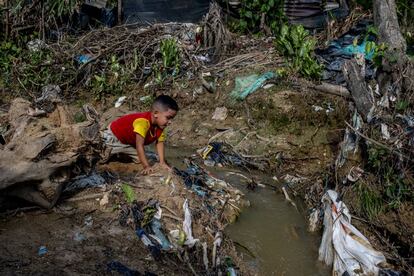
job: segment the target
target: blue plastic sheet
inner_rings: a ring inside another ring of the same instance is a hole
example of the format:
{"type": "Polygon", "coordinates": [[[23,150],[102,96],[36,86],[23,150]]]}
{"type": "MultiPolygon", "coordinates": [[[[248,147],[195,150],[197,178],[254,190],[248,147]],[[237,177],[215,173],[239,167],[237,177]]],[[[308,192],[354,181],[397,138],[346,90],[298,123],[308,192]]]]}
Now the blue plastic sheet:
{"type": "Polygon", "coordinates": [[[232,92],[231,91],[230,97],[236,100],[243,100],[249,95],[256,91],[258,89],[262,87],[267,81],[271,79],[276,78],[276,74],[273,72],[267,72],[261,75],[256,75],[256,74],[248,76],[242,77],[236,77],[235,82],[235,87],[232,92]]]}

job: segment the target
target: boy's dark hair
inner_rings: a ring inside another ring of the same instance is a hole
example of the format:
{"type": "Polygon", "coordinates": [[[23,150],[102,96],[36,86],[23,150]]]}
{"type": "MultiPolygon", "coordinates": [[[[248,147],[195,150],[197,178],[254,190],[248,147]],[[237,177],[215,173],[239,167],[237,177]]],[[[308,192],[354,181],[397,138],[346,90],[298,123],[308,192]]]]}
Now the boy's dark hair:
{"type": "Polygon", "coordinates": [[[165,95],[159,95],[154,101],[152,106],[155,107],[157,107],[165,110],[170,109],[178,112],[179,110],[178,104],[177,103],[174,99],[169,96],[165,95]]]}

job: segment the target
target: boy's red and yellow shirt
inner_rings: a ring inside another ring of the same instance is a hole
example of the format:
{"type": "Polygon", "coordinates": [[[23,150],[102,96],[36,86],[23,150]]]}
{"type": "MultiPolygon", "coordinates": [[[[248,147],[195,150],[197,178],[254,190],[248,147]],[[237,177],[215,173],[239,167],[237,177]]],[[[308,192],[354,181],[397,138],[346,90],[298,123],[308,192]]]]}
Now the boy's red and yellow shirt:
{"type": "Polygon", "coordinates": [[[165,131],[156,126],[151,123],[151,112],[144,112],[140,113],[134,113],[125,115],[117,119],[110,124],[110,128],[113,133],[118,139],[121,143],[130,145],[135,147],[136,143],[136,134],[141,135],[145,139],[143,144],[147,145],[152,143],[156,141],[161,142],[165,141],[166,138],[165,131]]]}

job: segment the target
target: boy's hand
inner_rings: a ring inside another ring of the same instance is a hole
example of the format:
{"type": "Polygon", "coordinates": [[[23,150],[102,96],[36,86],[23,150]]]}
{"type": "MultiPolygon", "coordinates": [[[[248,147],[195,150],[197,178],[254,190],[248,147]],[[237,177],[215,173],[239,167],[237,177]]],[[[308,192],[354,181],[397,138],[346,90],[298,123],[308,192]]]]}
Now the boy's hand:
{"type": "Polygon", "coordinates": [[[161,162],[159,163],[161,167],[170,171],[171,169],[171,167],[164,161],[165,162],[161,162]]]}
{"type": "Polygon", "coordinates": [[[148,167],[144,167],[144,168],[141,172],[142,175],[146,175],[151,174],[154,170],[154,168],[150,166],[146,166],[148,167]]]}

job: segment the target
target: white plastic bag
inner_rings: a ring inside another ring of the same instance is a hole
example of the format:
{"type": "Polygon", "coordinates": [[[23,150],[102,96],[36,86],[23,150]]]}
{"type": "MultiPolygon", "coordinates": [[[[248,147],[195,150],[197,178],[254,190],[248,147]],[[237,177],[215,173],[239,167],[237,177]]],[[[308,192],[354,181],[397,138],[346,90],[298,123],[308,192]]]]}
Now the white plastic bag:
{"type": "Polygon", "coordinates": [[[199,239],[194,239],[192,235],[192,225],[191,227],[192,222],[191,215],[188,205],[188,200],[186,199],[183,205],[184,214],[183,231],[185,232],[186,236],[186,240],[184,244],[189,246],[190,248],[194,246],[195,243],[199,241],[199,239]]]}
{"type": "Polygon", "coordinates": [[[378,265],[387,262],[383,254],[373,249],[367,238],[354,227],[351,223],[351,217],[348,209],[342,201],[337,201],[338,195],[334,190],[328,190],[322,198],[322,202],[324,205],[324,231],[321,244],[319,250],[319,260],[324,262],[328,265],[333,264],[333,275],[337,275],[341,276],[345,271],[350,275],[378,275],[379,269],[378,265]]]}

